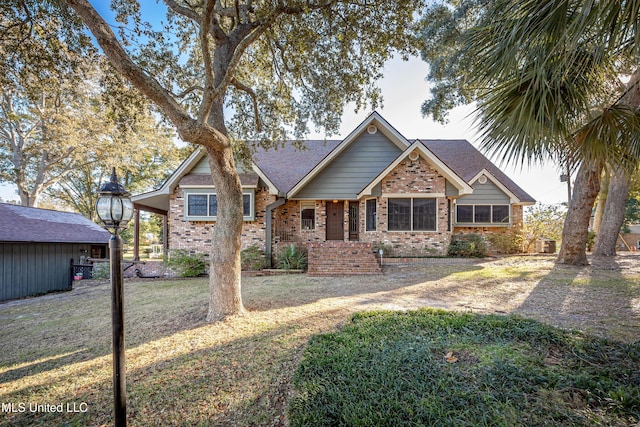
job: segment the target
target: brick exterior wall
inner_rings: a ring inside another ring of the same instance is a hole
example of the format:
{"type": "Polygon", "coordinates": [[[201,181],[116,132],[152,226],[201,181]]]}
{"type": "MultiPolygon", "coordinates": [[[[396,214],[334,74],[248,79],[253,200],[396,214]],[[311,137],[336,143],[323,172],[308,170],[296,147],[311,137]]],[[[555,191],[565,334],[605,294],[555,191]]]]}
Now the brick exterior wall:
{"type": "MultiPolygon", "coordinates": [[[[446,180],[433,166],[421,158],[414,161],[406,159],[396,166],[381,182],[381,196],[375,198],[377,202],[376,231],[366,231],[366,200],[373,197],[366,197],[359,201],[359,241],[370,244],[376,250],[381,247],[385,249],[385,256],[406,257],[432,255],[445,255],[452,233],[449,228],[449,200],[444,196],[446,189],[446,180]],[[411,197],[417,195],[440,194],[436,199],[437,210],[436,231],[388,231],[388,202],[390,197],[411,197]]],[[[301,220],[301,201],[289,200],[283,205],[273,211],[272,254],[276,254],[284,247],[291,244],[307,247],[311,243],[321,243],[326,241],[326,212],[329,201],[315,200],[315,228],[303,231],[301,220]]],[[[211,232],[216,223],[197,221],[184,221],[184,192],[178,187],[170,199],[169,225],[170,231],[169,242],[170,250],[181,249],[208,254],[211,243],[211,232]]],[[[266,234],[265,223],[266,207],[277,199],[274,195],[270,195],[267,188],[258,188],[255,194],[256,221],[244,222],[242,236],[242,249],[255,244],[264,251],[266,234]]],[[[523,228],[523,206],[513,206],[513,225],[508,227],[455,227],[453,233],[478,233],[482,234],[511,232],[523,228]]],[[[344,210],[344,240],[349,241],[349,202],[340,200],[344,210]]]]}
{"type": "MultiPolygon", "coordinates": [[[[212,229],[216,222],[198,221],[186,221],[184,216],[185,208],[184,191],[178,187],[170,197],[169,226],[170,233],[169,238],[169,250],[183,249],[193,253],[204,253],[208,257],[210,249],[212,229]]],[[[243,249],[255,244],[261,249],[265,249],[266,230],[265,223],[266,206],[275,201],[275,196],[270,195],[267,188],[257,188],[255,194],[255,221],[244,221],[241,239],[243,249]]]]}
{"type": "Polygon", "coordinates": [[[437,216],[436,231],[388,231],[388,201],[390,195],[406,194],[407,198],[414,194],[427,194],[432,193],[445,194],[446,180],[439,172],[423,159],[419,158],[416,162],[406,159],[394,168],[381,182],[381,197],[377,197],[377,220],[375,231],[365,231],[366,201],[362,200],[359,207],[360,235],[360,240],[385,249],[385,256],[410,256],[445,255],[451,234],[448,230],[448,201],[445,196],[436,198],[437,208],[437,216]]]}

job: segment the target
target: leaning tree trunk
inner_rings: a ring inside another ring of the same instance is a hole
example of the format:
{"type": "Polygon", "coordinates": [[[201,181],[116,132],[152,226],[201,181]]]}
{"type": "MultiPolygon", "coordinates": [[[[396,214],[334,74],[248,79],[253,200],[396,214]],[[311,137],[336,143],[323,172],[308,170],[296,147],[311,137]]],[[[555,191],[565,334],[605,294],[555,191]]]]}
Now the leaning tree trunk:
{"type": "Polygon", "coordinates": [[[601,178],[600,187],[600,191],[597,198],[592,229],[597,235],[599,232],[603,217],[609,188],[610,173],[607,167],[605,167],[601,178]]]}
{"type": "MultiPolygon", "coordinates": [[[[220,320],[229,315],[245,313],[241,295],[241,235],[243,219],[242,187],[235,163],[231,144],[227,143],[222,150],[215,148],[206,148],[213,182],[216,189],[217,199],[217,217],[215,226],[213,227],[210,266],[210,287],[209,306],[207,321],[211,322],[220,320]]],[[[212,125],[224,135],[228,135],[224,122],[221,103],[213,109],[210,120],[212,125]]]]}
{"type": "Polygon", "coordinates": [[[609,188],[599,232],[597,236],[593,254],[599,256],[616,256],[616,245],[618,238],[624,219],[625,209],[630,183],[630,178],[628,174],[620,168],[612,169],[611,177],[609,184],[609,188]]]}
{"type": "Polygon", "coordinates": [[[566,216],[563,228],[562,237],[562,242],[557,262],[563,264],[580,265],[584,265],[588,264],[586,254],[586,246],[588,235],[589,223],[594,203],[599,192],[600,180],[600,175],[602,168],[602,164],[589,164],[583,163],[578,171],[572,195],[571,204],[566,216]]]}

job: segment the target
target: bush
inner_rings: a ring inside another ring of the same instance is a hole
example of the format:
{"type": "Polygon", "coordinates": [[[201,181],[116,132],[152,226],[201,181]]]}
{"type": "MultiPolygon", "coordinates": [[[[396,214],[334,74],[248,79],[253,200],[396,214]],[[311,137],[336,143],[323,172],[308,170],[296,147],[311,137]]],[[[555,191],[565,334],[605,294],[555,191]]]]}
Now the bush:
{"type": "Polygon", "coordinates": [[[307,255],[306,250],[296,247],[293,243],[285,248],[282,252],[280,252],[277,258],[279,268],[287,270],[305,270],[307,266],[307,255]]]}
{"type": "Polygon", "coordinates": [[[110,263],[101,262],[99,263],[94,263],[93,266],[92,278],[95,279],[109,279],[110,277],[110,263]]]}
{"type": "Polygon", "coordinates": [[[241,265],[243,270],[260,270],[264,268],[266,259],[265,254],[258,246],[259,245],[254,244],[241,251],[241,265]]]}
{"type": "Polygon", "coordinates": [[[504,233],[493,233],[487,236],[492,249],[499,254],[514,254],[522,252],[524,241],[524,236],[519,231],[512,231],[504,233]]]}
{"type": "Polygon", "coordinates": [[[485,257],[488,253],[488,247],[487,243],[481,235],[473,233],[469,234],[461,234],[452,236],[451,242],[449,245],[447,254],[452,257],[485,257]]]}
{"type": "Polygon", "coordinates": [[[202,253],[198,253],[190,254],[187,250],[180,250],[172,251],[167,262],[168,267],[178,272],[181,277],[196,277],[206,273],[206,266],[205,255],[202,253]]]}

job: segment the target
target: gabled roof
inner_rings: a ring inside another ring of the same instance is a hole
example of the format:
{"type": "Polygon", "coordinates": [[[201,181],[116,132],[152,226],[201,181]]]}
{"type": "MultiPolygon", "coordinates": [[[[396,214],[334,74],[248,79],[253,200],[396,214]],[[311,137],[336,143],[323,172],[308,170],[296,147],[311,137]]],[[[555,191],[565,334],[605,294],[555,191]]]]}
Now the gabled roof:
{"type": "Polygon", "coordinates": [[[0,203],[0,241],[7,242],[32,242],[55,243],[84,243],[107,244],[111,235],[101,227],[79,214],[0,203]]]}
{"type": "Polygon", "coordinates": [[[287,194],[299,182],[306,176],[331,153],[332,153],[341,142],[340,140],[309,140],[304,142],[304,149],[297,149],[291,140],[282,147],[275,149],[266,150],[262,149],[258,150],[254,156],[254,161],[256,166],[274,185],[278,189],[280,193],[287,194]]]}
{"type": "MultiPolygon", "coordinates": [[[[526,204],[535,203],[534,199],[516,184],[466,140],[433,140],[427,139],[407,140],[377,112],[373,112],[343,140],[310,140],[301,142],[304,148],[298,149],[293,141],[289,141],[278,147],[267,150],[260,148],[254,155],[253,171],[268,186],[271,193],[288,198],[293,198],[348,147],[372,126],[376,127],[375,131],[379,131],[402,151],[390,167],[403,159],[416,149],[437,168],[460,191],[460,195],[469,194],[473,179],[483,170],[487,171],[491,178],[516,203],[526,204]]],[[[192,185],[196,185],[195,180],[203,185],[207,185],[203,178],[188,176],[193,168],[206,156],[205,149],[197,149],[158,190],[135,196],[131,199],[136,203],[165,211],[169,210],[169,197],[178,185],[183,185],[183,177],[192,185]]],[[[255,181],[255,177],[248,178],[249,174],[245,174],[244,187],[255,181]]],[[[384,176],[382,169],[374,181],[384,176]]],[[[371,184],[358,195],[364,195],[371,184]]]]}
{"type": "Polygon", "coordinates": [[[355,129],[343,140],[324,158],[309,171],[300,181],[296,183],[294,187],[287,191],[287,198],[292,198],[308,183],[315,177],[330,163],[363,133],[370,126],[375,126],[377,131],[381,131],[388,139],[402,150],[404,150],[412,144],[383,118],[378,113],[374,111],[355,129]]]}
{"type": "Polygon", "coordinates": [[[516,203],[528,204],[535,203],[535,199],[528,194],[466,140],[435,140],[421,139],[420,141],[438,157],[469,184],[473,183],[474,179],[478,177],[482,170],[486,170],[493,177],[507,190],[519,200],[516,203]]]}
{"type": "Polygon", "coordinates": [[[404,151],[384,170],[366,187],[358,194],[358,198],[371,194],[374,187],[386,176],[402,161],[408,157],[412,153],[419,155],[435,166],[438,171],[459,190],[459,195],[471,194],[473,190],[469,184],[452,170],[449,166],[444,163],[427,148],[419,139],[404,151]]]}

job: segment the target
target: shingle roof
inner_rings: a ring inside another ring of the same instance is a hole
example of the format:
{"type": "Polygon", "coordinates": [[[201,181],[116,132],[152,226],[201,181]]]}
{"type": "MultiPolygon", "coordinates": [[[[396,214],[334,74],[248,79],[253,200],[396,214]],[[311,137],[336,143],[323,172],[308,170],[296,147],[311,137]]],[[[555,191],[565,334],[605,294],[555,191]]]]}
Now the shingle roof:
{"type": "MultiPolygon", "coordinates": [[[[179,186],[200,185],[212,185],[212,180],[210,174],[196,174],[194,173],[185,175],[179,182],[179,186]]],[[[242,186],[255,187],[259,184],[259,177],[256,173],[243,174],[239,174],[239,175],[242,186]]]]}
{"type": "Polygon", "coordinates": [[[304,142],[304,149],[297,149],[292,142],[287,142],[283,147],[268,150],[260,149],[254,156],[254,161],[257,166],[280,191],[286,193],[290,190],[334,149],[343,141],[339,140],[308,140],[304,142]]]}
{"type": "Polygon", "coordinates": [[[438,140],[420,139],[420,141],[439,158],[467,182],[468,182],[484,169],[485,169],[497,179],[522,202],[527,203],[534,203],[535,199],[528,194],[466,140],[438,140]]]}
{"type": "Polygon", "coordinates": [[[99,243],[104,244],[108,243],[110,235],[106,230],[79,214],[0,203],[0,241],[9,242],[35,242],[58,243],[99,243]]]}

